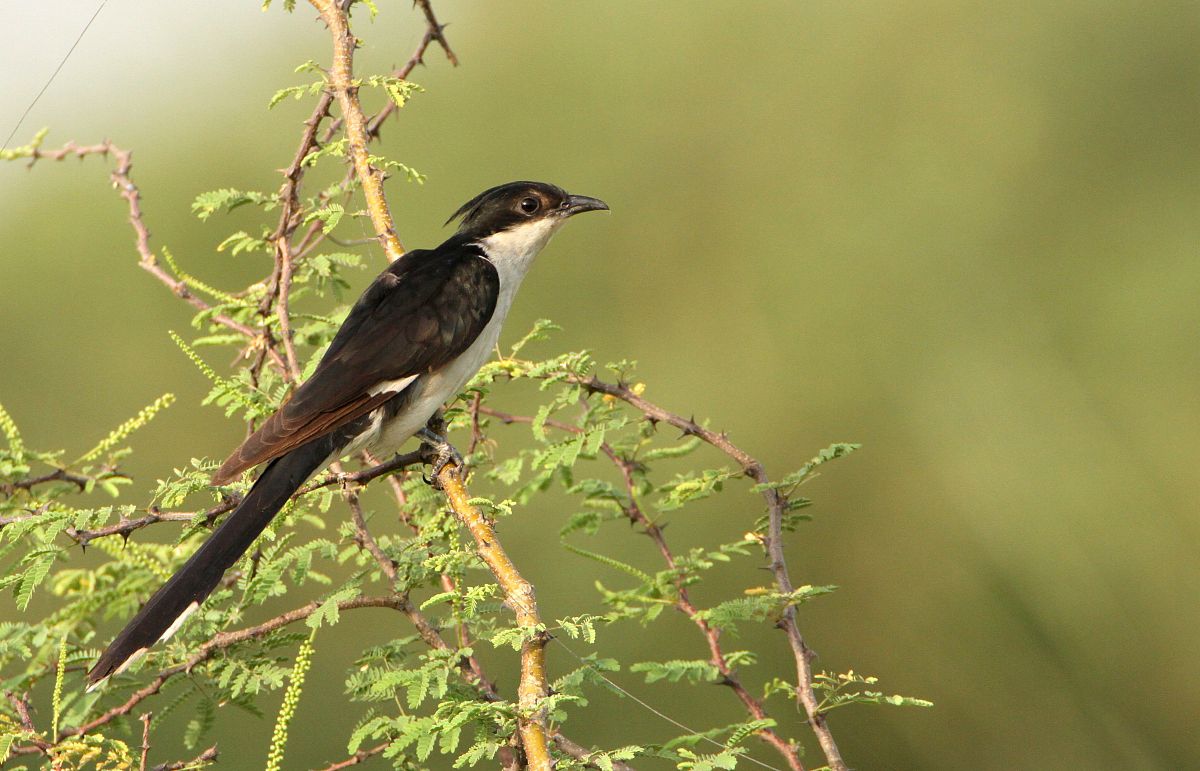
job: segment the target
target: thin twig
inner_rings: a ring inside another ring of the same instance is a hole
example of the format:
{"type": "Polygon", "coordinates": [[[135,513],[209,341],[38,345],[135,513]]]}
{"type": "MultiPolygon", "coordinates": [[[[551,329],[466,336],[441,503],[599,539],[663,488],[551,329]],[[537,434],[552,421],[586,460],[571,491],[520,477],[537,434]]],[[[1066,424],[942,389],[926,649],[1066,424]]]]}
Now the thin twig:
{"type": "Polygon", "coordinates": [[[390,744],[390,742],[385,742],[371,748],[357,751],[351,756],[345,760],[322,767],[319,771],[336,771],[358,765],[383,752],[390,744]]]}
{"type": "Polygon", "coordinates": [[[196,757],[188,761],[178,761],[154,766],[150,771],[182,771],[185,769],[190,769],[197,768],[202,764],[214,762],[218,759],[218,750],[216,745],[213,745],[196,757]]]}
{"type": "Polygon", "coordinates": [[[622,761],[608,758],[604,767],[589,759],[595,753],[576,743],[560,733],[556,733],[550,738],[555,746],[562,752],[592,768],[602,769],[607,767],[607,763],[611,763],[613,771],[635,771],[634,767],[622,761]]]}
{"type": "MultiPolygon", "coordinates": [[[[144,221],[140,203],[140,191],[130,177],[132,165],[132,152],[120,148],[107,140],[96,145],[80,146],[68,141],[60,150],[46,151],[36,147],[30,152],[30,165],[42,159],[61,161],[71,155],[81,158],[91,155],[113,156],[117,167],[110,173],[114,187],[128,203],[130,224],[134,228],[136,249],[140,257],[139,266],[148,272],[169,288],[175,295],[200,311],[211,311],[211,306],[193,293],[184,281],[173,277],[162,267],[150,246],[150,233],[144,221]]],[[[251,347],[263,345],[261,332],[218,312],[209,316],[211,321],[233,330],[247,337],[251,347]]],[[[283,367],[284,361],[275,352],[272,356],[278,366],[283,367]]]]}
{"type": "Polygon", "coordinates": [[[293,341],[290,316],[290,293],[292,285],[294,262],[287,236],[281,236],[276,241],[280,262],[278,300],[278,315],[280,330],[280,336],[286,356],[286,369],[285,374],[288,380],[298,384],[301,374],[293,341]]]}
{"type": "Polygon", "coordinates": [[[439,23],[435,15],[429,0],[416,0],[416,5],[420,7],[427,21],[427,30],[439,43],[445,53],[447,58],[453,66],[458,66],[459,62],[456,55],[451,49],[445,37],[444,32],[445,26],[439,23]]]}
{"type": "MultiPolygon", "coordinates": [[[[37,476],[11,482],[0,485],[0,492],[8,495],[18,489],[30,490],[34,486],[50,482],[61,481],[72,483],[81,491],[85,490],[89,482],[101,477],[90,477],[70,472],[64,469],[57,469],[52,472],[37,476]]],[[[106,471],[103,478],[127,478],[122,475],[111,471],[106,471]]]]}
{"type": "Polygon", "coordinates": [[[139,771],[146,771],[150,747],[150,741],[149,737],[152,714],[150,711],[142,714],[139,718],[143,725],[141,751],[139,767],[139,771]]]}
{"type": "MultiPolygon", "coordinates": [[[[33,723],[29,706],[28,695],[20,696],[12,691],[6,691],[5,696],[16,712],[22,728],[35,737],[30,739],[31,745],[30,752],[48,752],[53,745],[36,737],[38,733],[33,723]]],[[[30,754],[18,752],[15,747],[12,751],[16,754],[30,754]]]]}
{"type": "MultiPolygon", "coordinates": [[[[166,512],[151,506],[144,516],[132,519],[122,519],[115,523],[92,530],[70,527],[62,531],[71,539],[85,546],[95,539],[116,535],[125,537],[144,527],[163,522],[190,522],[197,518],[198,512],[166,512]]],[[[396,455],[393,459],[352,473],[330,476],[308,483],[293,495],[298,497],[328,486],[353,484],[365,485],[375,479],[423,462],[424,455],[419,450],[409,453],[396,455]]],[[[200,513],[206,525],[212,525],[220,516],[233,510],[241,500],[230,498],[200,513]]],[[[45,512],[40,510],[31,513],[0,518],[0,528],[40,516],[45,512]]]]}

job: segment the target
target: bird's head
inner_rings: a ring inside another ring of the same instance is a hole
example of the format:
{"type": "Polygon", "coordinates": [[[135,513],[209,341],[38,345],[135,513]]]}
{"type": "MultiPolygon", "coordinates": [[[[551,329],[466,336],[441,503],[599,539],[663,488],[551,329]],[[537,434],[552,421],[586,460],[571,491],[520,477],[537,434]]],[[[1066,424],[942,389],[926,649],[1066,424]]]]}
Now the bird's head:
{"type": "Polygon", "coordinates": [[[582,212],[608,209],[607,203],[596,198],[570,194],[555,185],[539,182],[519,181],[497,186],[484,191],[463,205],[446,223],[462,218],[456,235],[504,249],[539,249],[569,217],[582,212]]]}

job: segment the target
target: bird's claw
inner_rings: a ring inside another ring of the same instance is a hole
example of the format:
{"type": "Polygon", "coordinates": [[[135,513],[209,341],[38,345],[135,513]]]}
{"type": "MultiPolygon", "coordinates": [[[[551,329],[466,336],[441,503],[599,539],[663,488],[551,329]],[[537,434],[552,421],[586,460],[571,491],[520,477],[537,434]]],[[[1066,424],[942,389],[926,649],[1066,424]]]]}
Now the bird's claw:
{"type": "Polygon", "coordinates": [[[428,460],[431,466],[431,476],[425,481],[436,489],[441,489],[439,478],[442,471],[449,465],[453,465],[461,469],[464,465],[464,461],[461,455],[445,437],[427,428],[423,428],[417,435],[422,439],[431,456],[428,460]]]}

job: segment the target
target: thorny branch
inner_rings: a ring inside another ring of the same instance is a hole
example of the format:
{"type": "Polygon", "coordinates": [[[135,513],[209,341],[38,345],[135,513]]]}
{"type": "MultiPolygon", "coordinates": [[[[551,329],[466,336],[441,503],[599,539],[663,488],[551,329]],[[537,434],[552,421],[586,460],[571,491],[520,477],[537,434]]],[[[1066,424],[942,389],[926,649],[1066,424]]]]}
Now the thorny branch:
{"type": "MultiPolygon", "coordinates": [[[[195,667],[234,645],[263,637],[290,624],[306,619],[321,608],[322,603],[314,601],[293,610],[286,612],[255,626],[236,631],[219,633],[202,645],[184,661],[161,670],[150,683],[133,692],[125,702],[108,710],[83,725],[64,728],[59,733],[61,738],[82,735],[92,731],[130,713],[148,698],[157,694],[168,680],[177,675],[190,672],[195,667]]],[[[380,597],[359,597],[336,603],[340,612],[364,608],[390,608],[403,611],[406,600],[397,596],[380,597]]],[[[12,748],[15,754],[29,754],[44,751],[39,745],[12,748]]]]}
{"type": "MultiPolygon", "coordinates": [[[[590,393],[598,393],[618,399],[637,409],[650,421],[667,423],[688,435],[696,436],[737,462],[745,475],[760,485],[767,485],[769,479],[761,463],[729,440],[726,434],[712,431],[698,424],[693,420],[668,411],[644,398],[625,385],[605,382],[593,376],[581,377],[572,374],[566,379],[581,386],[590,393]]],[[[847,771],[847,766],[827,724],[814,689],[811,663],[816,654],[809,648],[799,630],[794,607],[789,604],[782,612],[778,625],[785,633],[793,652],[797,674],[796,690],[798,699],[805,709],[808,723],[816,736],[830,768],[836,771],[847,771]]],[[[784,493],[776,488],[764,487],[762,493],[768,509],[768,530],[764,547],[778,591],[785,596],[795,591],[787,569],[782,536],[782,525],[788,501],[784,493]]]]}
{"type": "MultiPolygon", "coordinates": [[[[142,528],[162,522],[191,522],[199,517],[204,524],[211,525],[222,515],[232,511],[241,500],[231,496],[221,503],[202,512],[162,511],[156,507],[150,507],[143,516],[131,519],[127,518],[106,526],[92,530],[71,527],[63,531],[74,541],[85,546],[95,539],[117,535],[125,537],[142,528]]],[[[365,485],[373,480],[423,462],[424,455],[419,451],[396,455],[390,460],[350,473],[336,474],[310,482],[295,494],[301,496],[332,485],[365,485]]],[[[0,517],[0,528],[35,518],[46,513],[39,510],[30,513],[8,517],[0,517]]]]}
{"type": "Polygon", "coordinates": [[[358,98],[358,86],[353,76],[353,53],[358,44],[350,30],[346,13],[335,0],[311,0],[329,29],[334,43],[333,61],[329,73],[330,82],[342,112],[348,144],[348,150],[367,205],[370,218],[389,260],[393,262],[401,257],[405,251],[398,237],[382,186],[383,172],[371,165],[367,146],[370,140],[367,132],[366,119],[358,98]]]}
{"type": "MultiPolygon", "coordinates": [[[[192,291],[184,280],[173,277],[162,267],[150,246],[150,232],[145,224],[140,202],[140,191],[131,178],[132,152],[118,147],[107,140],[99,144],[84,146],[69,141],[59,150],[47,151],[34,147],[29,154],[31,164],[43,159],[60,161],[71,155],[81,158],[91,155],[112,156],[117,163],[110,176],[117,191],[128,203],[130,223],[135,232],[135,245],[140,258],[139,265],[166,286],[178,297],[202,312],[211,311],[211,306],[192,291]]],[[[244,335],[252,349],[265,349],[277,366],[284,367],[284,360],[264,342],[265,334],[224,314],[216,313],[208,316],[213,322],[244,335]]]]}
{"type": "Polygon", "coordinates": [[[552,764],[545,725],[546,717],[540,702],[549,694],[545,666],[545,648],[549,638],[539,614],[533,586],[523,578],[499,542],[492,524],[470,500],[464,484],[462,468],[449,463],[437,477],[455,515],[475,539],[477,553],[494,575],[525,636],[521,648],[521,672],[518,686],[519,734],[529,767],[536,771],[550,771],[552,764]]]}
{"type": "MultiPolygon", "coordinates": [[[[283,170],[284,182],[278,196],[282,208],[275,232],[269,237],[275,251],[275,265],[259,308],[260,315],[267,318],[274,303],[279,305],[280,330],[288,356],[288,370],[296,371],[292,346],[287,291],[295,261],[306,256],[328,236],[319,221],[312,222],[297,243],[293,244],[295,233],[302,220],[302,208],[299,192],[305,172],[304,160],[315,150],[331,141],[342,128],[345,119],[334,118],[319,139],[320,124],[327,118],[334,99],[334,91],[324,90],[306,122],[300,142],[289,166],[283,170]]],[[[443,25],[439,23],[428,1],[418,2],[426,21],[426,29],[418,45],[404,66],[394,72],[393,77],[404,79],[422,62],[429,45],[435,41],[439,43],[451,64],[457,66],[458,60],[445,38],[443,25]]],[[[399,107],[389,99],[382,108],[365,123],[367,141],[379,139],[382,125],[399,107]]],[[[347,197],[352,194],[355,171],[351,167],[342,185],[347,197]]],[[[256,379],[261,360],[252,369],[256,379]]]]}
{"type": "MultiPolygon", "coordinates": [[[[721,684],[731,688],[753,719],[760,720],[767,718],[767,713],[762,703],[751,694],[728,663],[720,643],[720,631],[714,628],[699,614],[699,610],[692,602],[682,574],[676,580],[676,608],[695,624],[705,638],[710,654],[709,662],[720,672],[721,684]]],[[[639,525],[655,545],[670,570],[678,571],[677,562],[661,528],[643,512],[637,500],[635,485],[636,462],[615,451],[606,441],[600,444],[600,450],[617,468],[621,475],[626,495],[622,510],[631,523],[639,525]]],[[[804,767],[795,748],[770,727],[757,731],[760,738],[779,752],[793,771],[803,771],[804,767]]],[[[496,418],[505,424],[518,423],[533,424],[534,417],[510,414],[484,406],[478,406],[478,413],[496,418]]],[[[546,419],[544,425],[566,432],[580,434],[584,431],[576,426],[552,419],[546,419]]]]}
{"type": "Polygon", "coordinates": [[[203,764],[214,762],[218,759],[218,751],[216,745],[213,745],[196,757],[187,761],[179,761],[153,766],[151,771],[187,771],[190,769],[200,768],[203,764]]]}

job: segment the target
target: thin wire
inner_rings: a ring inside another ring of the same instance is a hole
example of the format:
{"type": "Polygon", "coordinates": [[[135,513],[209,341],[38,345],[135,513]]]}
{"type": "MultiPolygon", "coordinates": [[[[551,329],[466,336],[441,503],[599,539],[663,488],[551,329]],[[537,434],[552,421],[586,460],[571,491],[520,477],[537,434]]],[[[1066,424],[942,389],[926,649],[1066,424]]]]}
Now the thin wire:
{"type": "Polygon", "coordinates": [[[85,35],[106,4],[107,0],[102,0],[95,12],[80,33],[49,79],[19,118],[17,123],[6,139],[0,151],[7,149],[9,143],[15,135],[23,122],[52,83],[85,35]]]}
{"type": "MultiPolygon", "coordinates": [[[[658,710],[649,704],[623,688],[605,675],[598,669],[582,658],[558,638],[554,637],[553,642],[561,647],[582,664],[587,667],[598,677],[617,691],[665,721],[686,732],[693,735],[700,735],[700,733],[658,710]]],[[[779,768],[770,765],[744,753],[740,758],[772,771],[783,771],[779,768]]],[[[702,739],[724,750],[730,749],[728,746],[703,735],[702,739]]]]}

